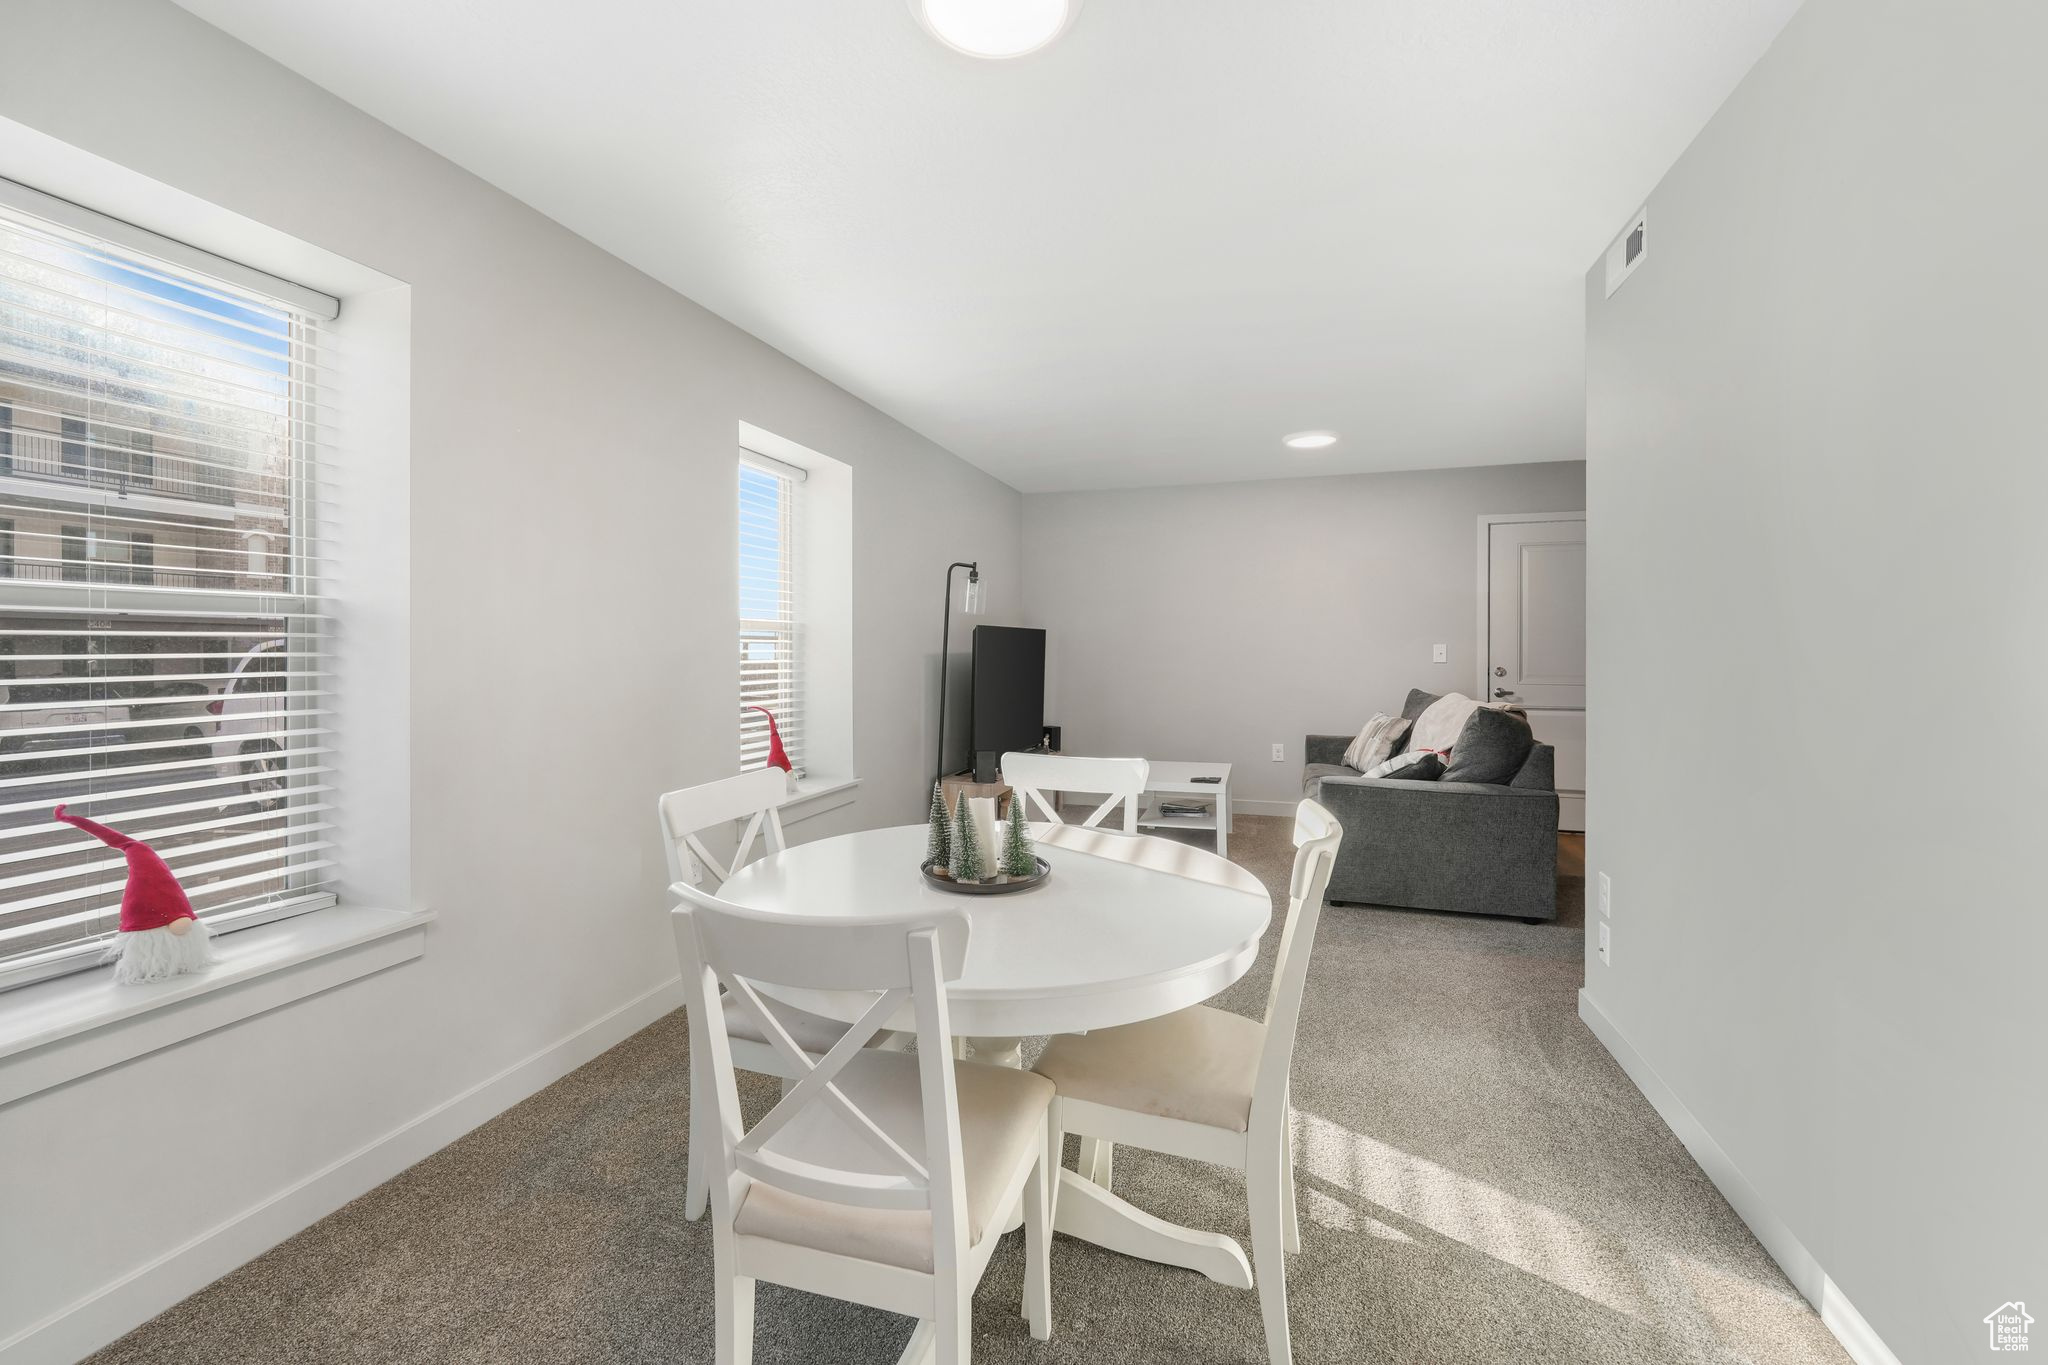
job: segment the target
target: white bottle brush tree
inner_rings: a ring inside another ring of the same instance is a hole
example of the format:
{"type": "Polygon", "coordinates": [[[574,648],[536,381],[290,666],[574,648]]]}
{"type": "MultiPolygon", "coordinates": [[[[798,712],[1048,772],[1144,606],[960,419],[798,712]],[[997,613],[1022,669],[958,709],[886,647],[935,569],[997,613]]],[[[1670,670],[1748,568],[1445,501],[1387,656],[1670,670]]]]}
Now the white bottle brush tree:
{"type": "Polygon", "coordinates": [[[950,870],[954,881],[979,882],[985,880],[988,875],[984,853],[980,845],[980,838],[967,800],[964,796],[956,804],[950,847],[951,857],[950,870]]]}
{"type": "Polygon", "coordinates": [[[1011,799],[1010,817],[1005,823],[1005,837],[999,861],[999,870],[1002,875],[1014,878],[1034,877],[1038,870],[1031,843],[1026,830],[1022,799],[1014,794],[1011,799]]]}
{"type": "Polygon", "coordinates": [[[951,856],[951,839],[949,827],[949,816],[941,784],[935,782],[929,814],[929,827],[926,860],[935,869],[950,870],[951,856]]]}

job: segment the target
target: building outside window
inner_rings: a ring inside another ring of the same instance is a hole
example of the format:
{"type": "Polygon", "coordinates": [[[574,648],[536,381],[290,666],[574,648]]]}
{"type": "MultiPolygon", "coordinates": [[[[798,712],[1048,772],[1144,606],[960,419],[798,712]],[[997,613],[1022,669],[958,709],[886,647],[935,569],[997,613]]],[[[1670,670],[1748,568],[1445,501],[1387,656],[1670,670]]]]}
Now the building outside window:
{"type": "Polygon", "coordinates": [[[70,477],[84,477],[88,464],[89,427],[85,419],[68,417],[59,418],[61,435],[61,463],[63,472],[70,477]]]}
{"type": "Polygon", "coordinates": [[[272,298],[8,210],[0,219],[0,418],[7,482],[0,489],[0,855],[0,988],[92,965],[115,929],[124,876],[119,854],[49,819],[56,802],[147,840],[167,859],[199,912],[218,933],[333,903],[333,704],[325,662],[315,440],[332,385],[323,376],[320,322],[272,298]]]}
{"type": "Polygon", "coordinates": [[[61,578],[68,582],[87,582],[87,568],[92,548],[89,531],[82,525],[68,524],[60,527],[60,550],[62,562],[61,578]]]}
{"type": "Polygon", "coordinates": [[[150,432],[136,432],[129,437],[130,450],[128,460],[130,481],[138,487],[149,487],[153,482],[154,458],[154,439],[150,432]]]}

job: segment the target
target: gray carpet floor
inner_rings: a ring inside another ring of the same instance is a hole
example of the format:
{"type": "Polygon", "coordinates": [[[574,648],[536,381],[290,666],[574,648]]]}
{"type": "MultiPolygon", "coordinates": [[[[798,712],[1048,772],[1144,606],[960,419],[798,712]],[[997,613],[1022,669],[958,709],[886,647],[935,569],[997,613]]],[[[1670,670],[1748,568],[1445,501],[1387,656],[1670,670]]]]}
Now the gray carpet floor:
{"type": "MultiPolygon", "coordinates": [[[[1304,1250],[1288,1262],[1297,1361],[1509,1365],[1805,1365],[1848,1358],[1578,1017],[1584,885],[1566,876],[1556,925],[1340,906],[1323,915],[1293,1074],[1304,1250]]],[[[712,1336],[711,1231],[681,1219],[685,1165],[686,1033],[680,1014],[668,1018],[123,1338],[92,1359],[104,1365],[294,1362],[456,1362],[483,1365],[710,1361],[712,1336]]],[[[1255,1296],[1059,1237],[1053,1249],[1054,1339],[1034,1343],[1020,1315],[1021,1233],[998,1251],[976,1299],[977,1362],[1161,1362],[1233,1365],[1265,1360],[1255,1296]]],[[[888,1365],[909,1338],[909,1320],[763,1284],[758,1299],[757,1361],[888,1365]]],[[[1120,1148],[1117,1191],[1171,1220],[1246,1237],[1242,1180],[1213,1168],[1120,1148]]],[[[1231,851],[1284,901],[1289,853],[1282,819],[1241,817],[1231,851]]],[[[1278,922],[1257,968],[1216,1002],[1249,1014],[1262,1006],[1278,922]]],[[[773,1102],[776,1083],[756,1078],[743,1099],[755,1116],[773,1102]]]]}

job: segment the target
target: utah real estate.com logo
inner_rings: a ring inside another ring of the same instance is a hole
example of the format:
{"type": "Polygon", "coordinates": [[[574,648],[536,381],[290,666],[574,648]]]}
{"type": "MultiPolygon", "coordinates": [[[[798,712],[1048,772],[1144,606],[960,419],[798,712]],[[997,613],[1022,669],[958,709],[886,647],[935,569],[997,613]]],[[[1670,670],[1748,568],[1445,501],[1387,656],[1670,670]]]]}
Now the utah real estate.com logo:
{"type": "Polygon", "coordinates": [[[2029,1350],[2028,1329],[2035,1320],[2027,1312],[2024,1302],[2012,1301],[2000,1306],[1982,1320],[1987,1325],[1989,1349],[1995,1351],[2024,1352],[2029,1350]]]}

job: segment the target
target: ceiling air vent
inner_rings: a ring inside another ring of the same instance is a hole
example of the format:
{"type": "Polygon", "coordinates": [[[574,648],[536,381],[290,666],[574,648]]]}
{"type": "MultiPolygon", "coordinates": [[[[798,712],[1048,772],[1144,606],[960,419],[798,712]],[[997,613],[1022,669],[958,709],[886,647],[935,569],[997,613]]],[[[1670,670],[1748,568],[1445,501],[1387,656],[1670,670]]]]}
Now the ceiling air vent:
{"type": "Polygon", "coordinates": [[[1609,248],[1605,258],[1605,294],[1610,297],[1641,263],[1647,254],[1647,207],[1633,216],[1628,226],[1609,248]]]}

